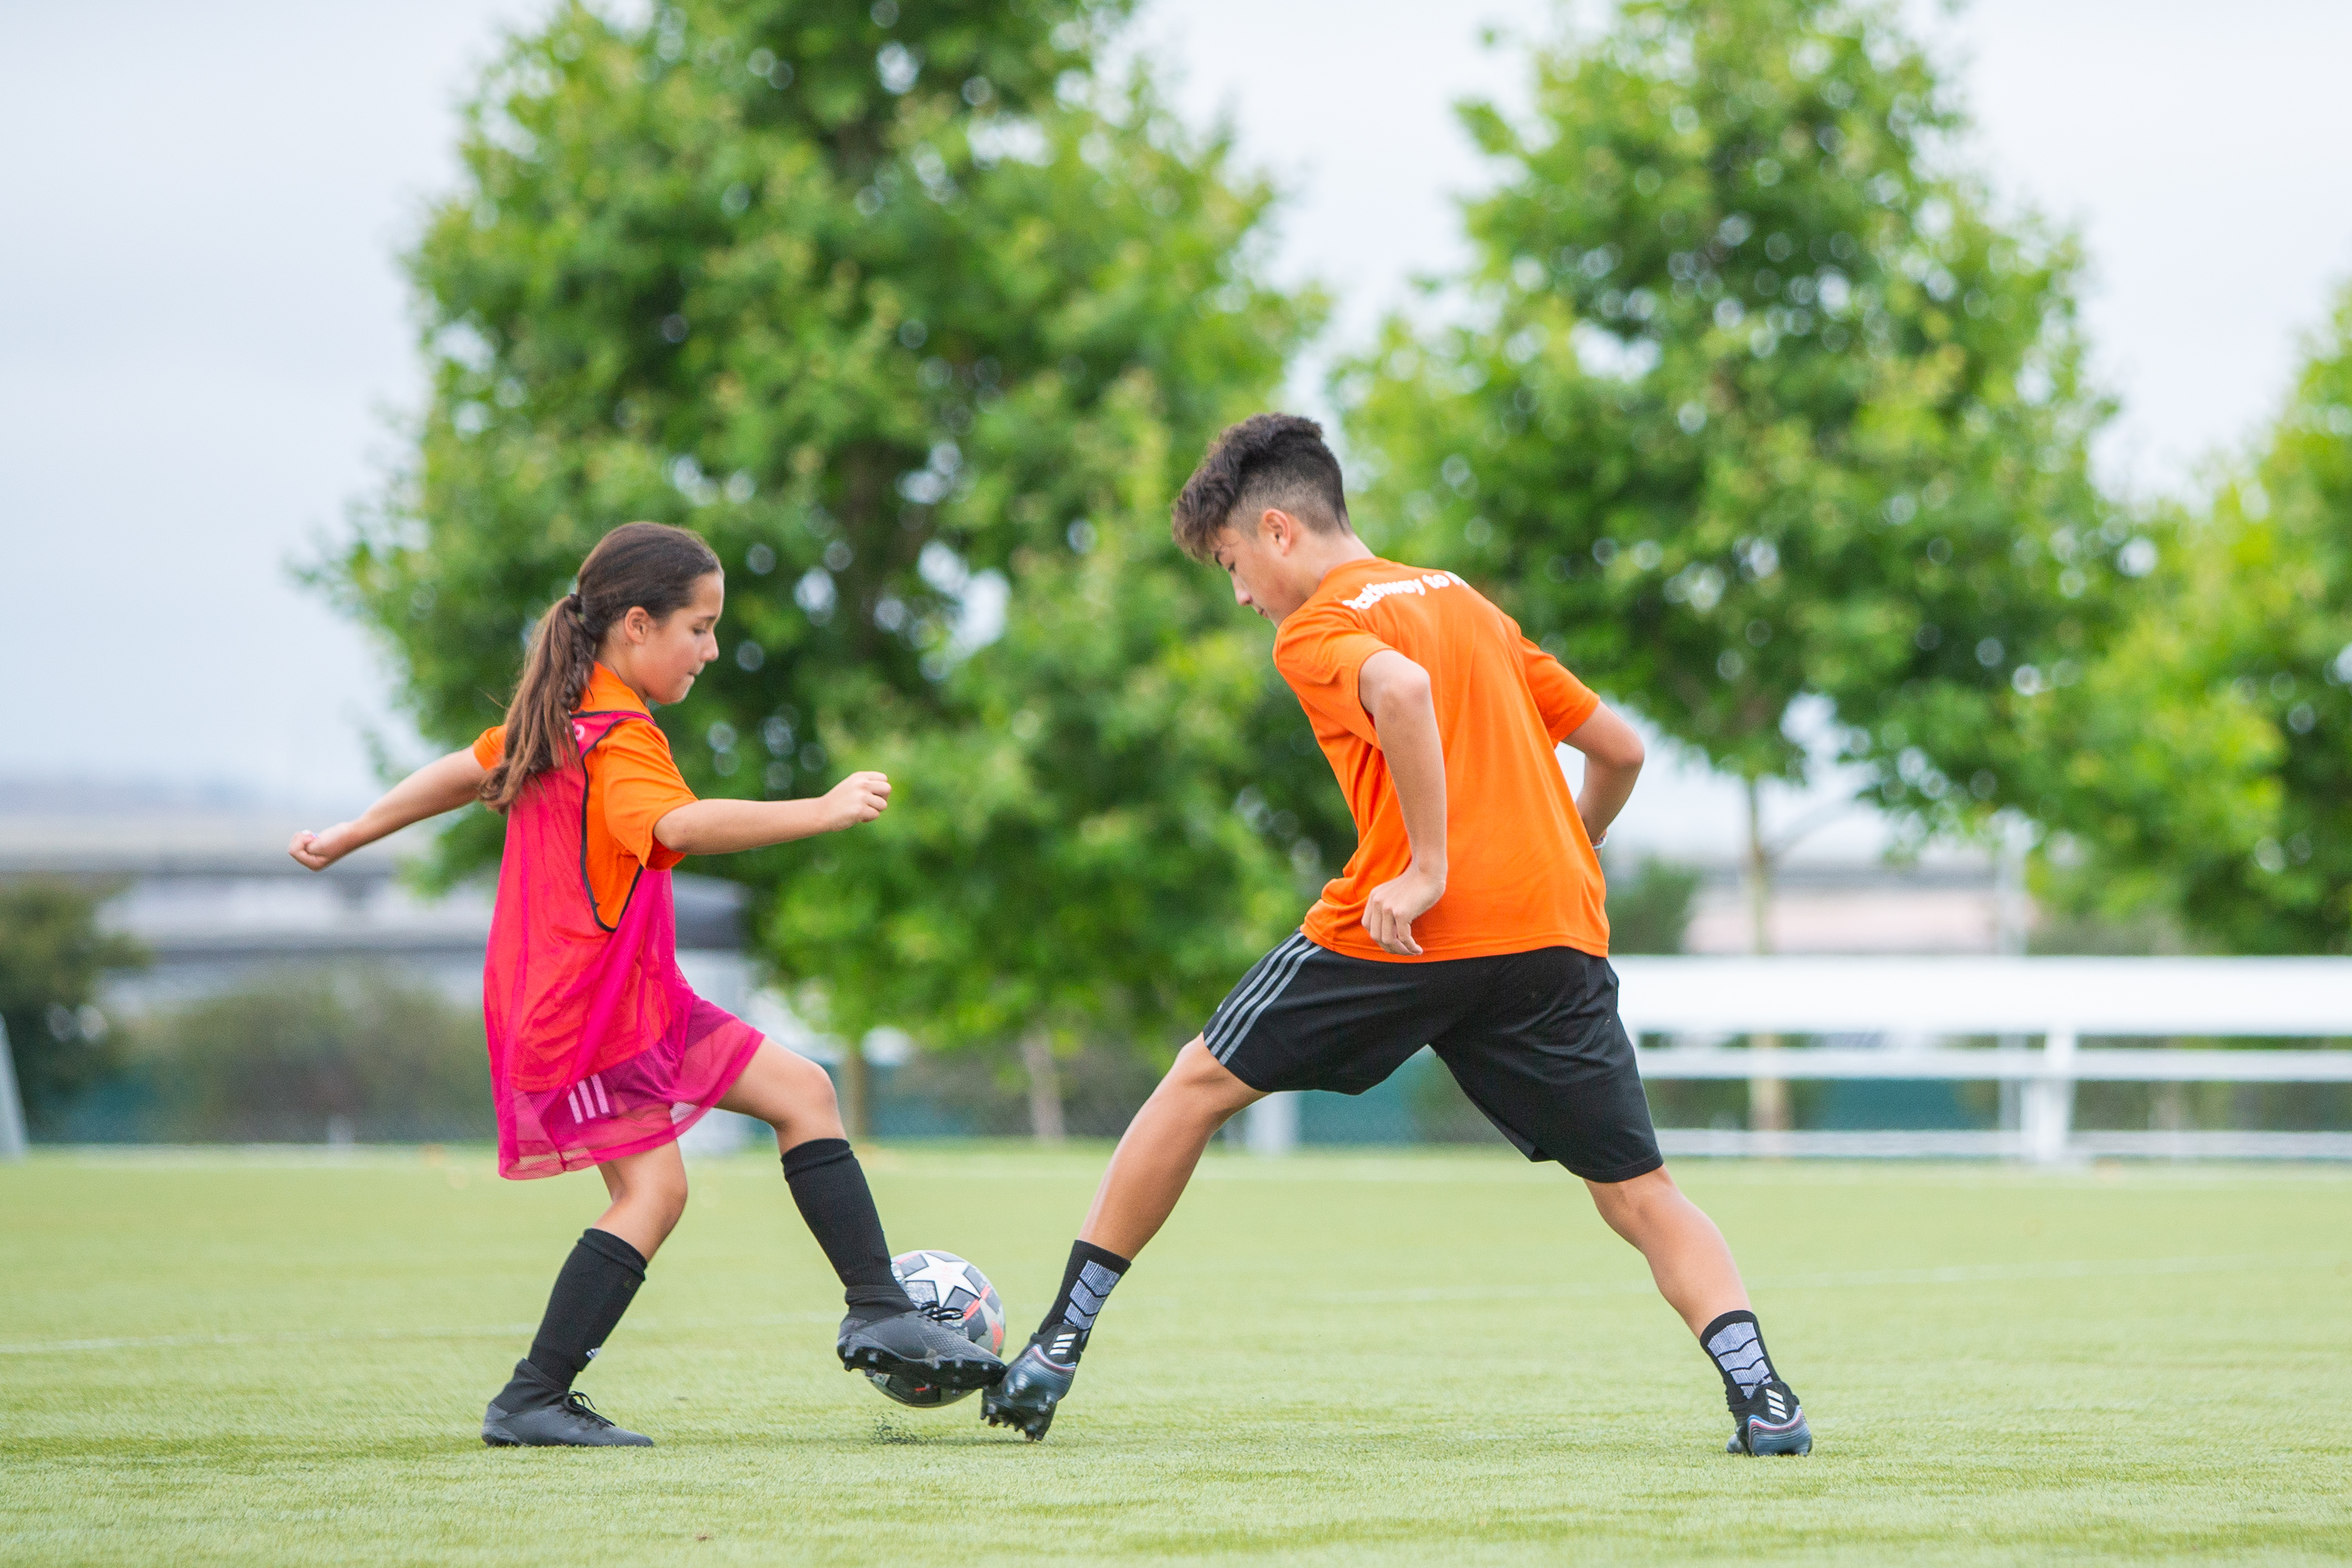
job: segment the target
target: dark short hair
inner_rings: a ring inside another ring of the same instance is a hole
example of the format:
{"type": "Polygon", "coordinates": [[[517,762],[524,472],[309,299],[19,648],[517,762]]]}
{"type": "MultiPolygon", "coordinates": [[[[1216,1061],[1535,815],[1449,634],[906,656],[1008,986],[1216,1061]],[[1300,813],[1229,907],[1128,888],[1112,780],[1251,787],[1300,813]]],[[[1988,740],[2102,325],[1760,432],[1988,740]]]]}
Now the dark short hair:
{"type": "Polygon", "coordinates": [[[1211,559],[1216,537],[1242,509],[1277,506],[1321,533],[1350,532],[1340,465],[1322,437],[1322,427],[1311,419],[1287,414],[1262,412],[1228,427],[1217,438],[1185,485],[1172,508],[1173,534],[1177,544],[1196,560],[1211,559]]]}

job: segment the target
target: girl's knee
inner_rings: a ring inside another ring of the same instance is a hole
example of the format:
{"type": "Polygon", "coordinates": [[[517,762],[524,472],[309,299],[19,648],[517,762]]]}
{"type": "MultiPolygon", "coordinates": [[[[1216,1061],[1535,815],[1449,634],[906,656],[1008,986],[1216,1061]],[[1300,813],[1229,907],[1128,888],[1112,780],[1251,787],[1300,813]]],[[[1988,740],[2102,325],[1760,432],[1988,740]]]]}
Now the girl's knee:
{"type": "Polygon", "coordinates": [[[649,1210],[667,1215],[673,1225],[688,1206],[689,1188],[682,1170],[647,1184],[636,1196],[649,1210]]]}
{"type": "Polygon", "coordinates": [[[778,1108],[781,1113],[769,1120],[781,1130],[787,1124],[838,1118],[838,1098],[831,1075],[817,1062],[797,1055],[790,1055],[783,1081],[787,1103],[778,1108]]]}
{"type": "Polygon", "coordinates": [[[647,1207],[651,1212],[650,1216],[658,1225],[665,1238],[681,1220],[688,1201],[688,1189],[682,1176],[674,1185],[667,1184],[647,1196],[647,1207]]]}
{"type": "Polygon", "coordinates": [[[795,1057],[797,1082],[795,1085],[795,1095],[808,1111],[830,1113],[837,1112],[838,1104],[837,1093],[831,1075],[819,1064],[807,1059],[795,1057]]]}

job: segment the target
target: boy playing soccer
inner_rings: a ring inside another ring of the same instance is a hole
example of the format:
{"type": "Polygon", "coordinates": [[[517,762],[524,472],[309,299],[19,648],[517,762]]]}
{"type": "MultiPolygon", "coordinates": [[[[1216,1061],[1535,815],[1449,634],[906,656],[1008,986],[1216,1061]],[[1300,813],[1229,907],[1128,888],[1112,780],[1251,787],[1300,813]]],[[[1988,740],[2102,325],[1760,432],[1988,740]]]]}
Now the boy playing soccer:
{"type": "Polygon", "coordinates": [[[1658,1151],[1631,1043],[1618,1021],[1596,845],[1630,795],[1643,756],[1637,734],[1459,577],[1379,559],[1349,528],[1339,466],[1312,421],[1267,413],[1225,430],[1174,505],[1174,536],[1188,553],[1227,570],[1238,602],[1277,623],[1275,664],[1298,697],[1351,805],[1360,847],[1293,936],[1259,961],[1189,1043],[1120,1141],[1072,1250],[1060,1294],[1025,1350],[984,1397],[985,1418],[1041,1439],[1068,1389],[1104,1301],[1173,1208],[1212,1134],[1231,1116],[1271,1092],[1312,1089],[1362,1093],[1428,1044],[1491,1122],[1531,1160],[1555,1160],[1584,1179],[1606,1223],[1643,1253],[1660,1291],[1690,1326],[1722,1376],[1736,1425],[1728,1452],[1803,1455],[1812,1443],[1801,1406],[1770,1362],[1732,1256],[1717,1228],[1674,1186],[1658,1151]],[[1582,798],[1571,796],[1552,748],[1563,739],[1587,758],[1582,798]]]}

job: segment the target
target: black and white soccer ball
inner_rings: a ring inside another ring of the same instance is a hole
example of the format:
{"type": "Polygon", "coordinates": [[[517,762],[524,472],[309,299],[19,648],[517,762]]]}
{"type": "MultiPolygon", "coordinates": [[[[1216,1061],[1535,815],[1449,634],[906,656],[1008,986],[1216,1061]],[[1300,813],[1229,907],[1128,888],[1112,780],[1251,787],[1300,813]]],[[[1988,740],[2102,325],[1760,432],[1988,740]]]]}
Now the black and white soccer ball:
{"type": "MultiPolygon", "coordinates": [[[[1003,1305],[993,1286],[978,1268],[956,1254],[932,1249],[918,1249],[899,1255],[892,1260],[893,1275],[918,1306],[941,1305],[961,1314],[961,1329],[972,1342],[994,1354],[1001,1354],[1006,1337],[1003,1305]]],[[[909,1406],[929,1408],[954,1403],[974,1391],[968,1389],[948,1389],[903,1375],[867,1372],[868,1378],[886,1396],[909,1406]]]]}

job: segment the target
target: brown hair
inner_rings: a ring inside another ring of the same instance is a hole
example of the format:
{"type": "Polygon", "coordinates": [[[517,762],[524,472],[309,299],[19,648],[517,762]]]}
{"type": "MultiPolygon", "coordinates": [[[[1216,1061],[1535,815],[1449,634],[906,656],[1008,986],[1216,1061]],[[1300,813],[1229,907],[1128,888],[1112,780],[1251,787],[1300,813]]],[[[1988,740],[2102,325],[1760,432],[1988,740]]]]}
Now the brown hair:
{"type": "Polygon", "coordinates": [[[1300,416],[1264,412],[1230,426],[1219,435],[1188,481],[1172,508],[1173,535],[1180,547],[1196,560],[1211,558],[1217,536],[1245,507],[1279,506],[1318,532],[1345,534],[1350,531],[1339,464],[1323,440],[1320,424],[1300,416]]]}
{"type": "Polygon", "coordinates": [[[686,529],[648,522],[632,522],[609,531],[581,564],[574,591],[555,602],[541,619],[532,635],[525,666],[505,718],[503,756],[480,786],[479,798],[501,811],[511,805],[531,779],[543,772],[576,765],[580,758],[569,719],[589,680],[605,631],[640,606],[658,621],[691,601],[697,581],[721,568],[717,556],[702,539],[686,529]]]}

